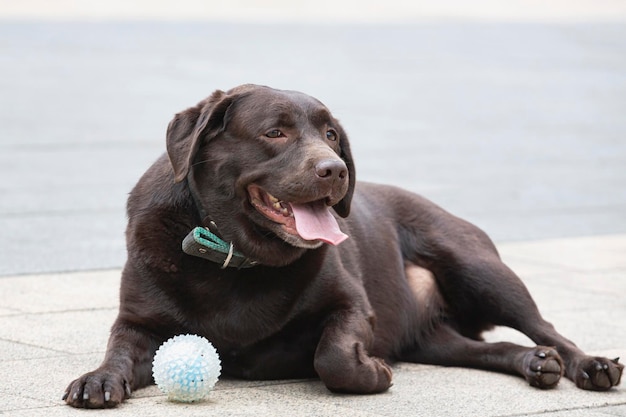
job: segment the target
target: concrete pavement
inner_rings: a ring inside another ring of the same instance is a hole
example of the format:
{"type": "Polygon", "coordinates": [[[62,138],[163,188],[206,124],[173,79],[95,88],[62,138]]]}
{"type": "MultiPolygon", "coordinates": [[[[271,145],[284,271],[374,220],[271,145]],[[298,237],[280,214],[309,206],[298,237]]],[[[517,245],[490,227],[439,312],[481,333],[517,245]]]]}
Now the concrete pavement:
{"type": "MultiPolygon", "coordinates": [[[[394,386],[387,393],[373,396],[331,395],[319,381],[288,381],[254,382],[221,379],[208,402],[190,405],[169,403],[155,386],[137,391],[130,400],[115,411],[89,411],[94,415],[147,416],[422,416],[567,416],[593,417],[626,416],[626,393],[624,385],[605,393],[588,392],[577,389],[569,380],[563,380],[555,390],[544,391],[531,388],[522,378],[475,370],[408,364],[401,363],[394,368],[394,386]]],[[[109,270],[8,277],[0,278],[0,374],[5,376],[0,383],[0,412],[10,416],[63,416],[86,415],[84,411],[73,410],[59,401],[65,387],[72,379],[97,366],[103,357],[109,327],[116,315],[119,270],[109,270]]],[[[611,235],[501,244],[500,249],[505,261],[523,277],[545,316],[589,353],[611,357],[624,356],[626,349],[626,304],[623,297],[626,292],[626,235],[611,235]]],[[[488,341],[505,340],[531,345],[528,339],[513,331],[501,329],[488,334],[488,341]]]]}
{"type": "MultiPolygon", "coordinates": [[[[64,406],[59,399],[67,382],[99,364],[116,311],[119,271],[124,261],[125,197],[137,178],[164,149],[164,131],[172,115],[216,90],[248,82],[304,91],[323,100],[341,120],[350,135],[359,178],[396,184],[426,195],[453,212],[476,223],[494,237],[506,261],[523,277],[546,317],[590,354],[626,357],[626,107],[626,7],[622,1],[507,1],[419,1],[359,2],[302,2],[301,7],[287,1],[221,3],[209,1],[0,1],[0,202],[0,376],[0,414],[15,416],[60,416],[86,414],[64,406]]],[[[116,410],[90,413],[141,416],[193,415],[472,416],[626,416],[626,392],[623,386],[607,393],[584,393],[565,380],[553,391],[537,391],[516,377],[472,370],[401,364],[395,368],[395,386],[386,394],[364,397],[329,394],[318,381],[250,382],[221,380],[208,403],[193,405],[170,404],[154,387],[136,392],[128,403],[116,410]]],[[[488,340],[530,341],[513,331],[497,330],[488,340]]]]}

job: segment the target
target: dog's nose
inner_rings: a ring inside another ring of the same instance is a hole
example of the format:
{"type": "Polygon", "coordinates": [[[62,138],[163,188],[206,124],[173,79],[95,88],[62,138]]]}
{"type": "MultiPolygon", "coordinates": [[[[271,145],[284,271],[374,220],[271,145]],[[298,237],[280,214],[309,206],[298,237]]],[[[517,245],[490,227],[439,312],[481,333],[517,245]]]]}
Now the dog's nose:
{"type": "Polygon", "coordinates": [[[316,175],[320,178],[329,180],[342,179],[346,178],[347,174],[348,174],[347,167],[342,160],[331,159],[327,159],[319,162],[315,165],[315,169],[316,175]]]}

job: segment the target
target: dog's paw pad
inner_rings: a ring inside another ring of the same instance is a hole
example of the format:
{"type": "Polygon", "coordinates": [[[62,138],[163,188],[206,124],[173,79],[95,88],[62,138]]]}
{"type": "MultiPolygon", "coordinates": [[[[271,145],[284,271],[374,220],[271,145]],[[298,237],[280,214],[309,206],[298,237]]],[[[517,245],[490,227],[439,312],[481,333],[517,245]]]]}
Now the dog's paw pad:
{"type": "Polygon", "coordinates": [[[619,358],[612,360],[600,357],[587,357],[579,364],[574,378],[576,385],[580,388],[588,390],[602,391],[607,390],[614,386],[619,385],[624,367],[624,365],[619,362],[619,358]]]}
{"type": "Polygon", "coordinates": [[[550,389],[555,387],[562,377],[564,370],[563,362],[556,349],[550,347],[538,346],[526,353],[524,359],[524,374],[525,378],[531,386],[537,387],[543,389],[550,389]]]}

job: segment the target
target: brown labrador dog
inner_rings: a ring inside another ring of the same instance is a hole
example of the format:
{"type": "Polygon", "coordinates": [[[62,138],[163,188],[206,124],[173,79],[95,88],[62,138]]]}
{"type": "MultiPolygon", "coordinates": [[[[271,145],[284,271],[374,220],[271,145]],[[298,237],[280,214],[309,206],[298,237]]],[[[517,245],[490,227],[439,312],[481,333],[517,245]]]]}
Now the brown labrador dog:
{"type": "Polygon", "coordinates": [[[501,261],[492,241],[478,228],[454,216],[420,196],[394,187],[357,182],[348,137],[339,123],[320,101],[301,93],[245,84],[227,92],[217,91],[197,105],[175,115],[167,130],[167,152],[142,177],[128,198],[127,259],[122,275],[120,313],[112,328],[106,356],[100,367],[70,383],[63,398],[71,406],[92,408],[113,407],[129,396],[131,391],[152,383],[151,364],[156,350],[167,338],[184,333],[203,335],[213,343],[221,356],[224,374],[247,379],[280,379],[318,376],[331,391],[368,394],[386,391],[392,384],[391,362],[400,361],[480,368],[521,375],[533,386],[552,389],[564,374],[585,390],[607,390],[620,383],[623,366],[616,360],[588,356],[543,319],[522,281],[501,261]],[[485,343],[480,333],[496,325],[509,326],[527,334],[539,347],[524,347],[509,343],[485,343]]]}

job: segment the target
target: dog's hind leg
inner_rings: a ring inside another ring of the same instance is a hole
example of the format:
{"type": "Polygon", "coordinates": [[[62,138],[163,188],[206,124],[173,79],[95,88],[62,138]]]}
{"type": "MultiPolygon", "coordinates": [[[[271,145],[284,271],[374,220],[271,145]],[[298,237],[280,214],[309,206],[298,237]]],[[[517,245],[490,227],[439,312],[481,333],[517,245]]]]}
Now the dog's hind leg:
{"type": "Polygon", "coordinates": [[[407,281],[416,301],[418,318],[428,317],[430,321],[419,323],[418,327],[422,329],[415,344],[400,357],[400,360],[448,366],[458,366],[485,369],[507,373],[519,374],[525,377],[531,385],[543,388],[552,388],[557,384],[563,373],[563,363],[555,349],[542,346],[528,348],[508,343],[495,343],[491,344],[478,340],[480,332],[487,326],[478,317],[463,321],[464,335],[455,330],[449,320],[454,320],[457,328],[461,328],[456,318],[445,318],[456,309],[450,308],[439,288],[434,274],[428,270],[407,262],[405,269],[407,281]]]}
{"type": "Polygon", "coordinates": [[[471,329],[477,329],[487,324],[506,326],[519,330],[539,345],[553,346],[563,360],[565,375],[576,383],[579,388],[591,390],[607,390],[619,384],[624,366],[615,359],[588,356],[571,341],[562,335],[548,322],[542,316],[528,291],[517,275],[501,262],[497,254],[485,254],[476,260],[469,257],[454,259],[455,268],[436,275],[443,294],[450,307],[452,317],[461,333],[472,336],[471,329]]]}
{"type": "Polygon", "coordinates": [[[442,323],[433,329],[419,344],[403,354],[400,359],[404,361],[428,364],[474,368],[521,375],[533,386],[544,389],[555,388],[563,374],[563,363],[558,353],[554,348],[544,346],[526,347],[506,342],[490,343],[472,339],[461,335],[447,324],[442,323]]]}

